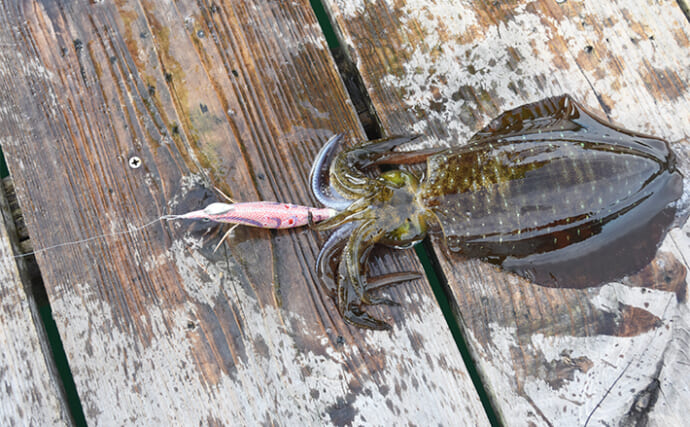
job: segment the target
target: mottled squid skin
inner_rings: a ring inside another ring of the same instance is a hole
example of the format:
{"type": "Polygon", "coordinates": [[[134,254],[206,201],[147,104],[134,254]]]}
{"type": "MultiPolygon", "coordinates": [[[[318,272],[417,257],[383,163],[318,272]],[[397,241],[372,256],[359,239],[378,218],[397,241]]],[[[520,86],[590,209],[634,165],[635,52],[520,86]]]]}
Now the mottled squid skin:
{"type": "Polygon", "coordinates": [[[451,251],[487,260],[544,286],[591,287],[638,270],[649,262],[676,213],[675,202],[682,194],[682,176],[675,168],[675,157],[665,141],[612,126],[593,116],[566,94],[517,108],[498,117],[461,147],[397,153],[394,148],[414,138],[399,136],[365,143],[334,156],[335,143],[319,154],[312,175],[312,186],[319,201],[340,212],[315,227],[322,230],[340,227],[325,245],[318,260],[319,276],[335,299],[340,312],[352,325],[383,330],[391,326],[365,312],[365,305],[391,302],[370,296],[374,288],[412,278],[414,273],[403,273],[367,280],[367,257],[374,243],[403,248],[424,238],[428,230],[439,231],[451,251]],[[382,164],[414,163],[427,160],[426,173],[421,181],[411,173],[397,168],[370,179],[364,172],[367,167],[382,164]],[[350,202],[344,210],[343,198],[350,202]]]}

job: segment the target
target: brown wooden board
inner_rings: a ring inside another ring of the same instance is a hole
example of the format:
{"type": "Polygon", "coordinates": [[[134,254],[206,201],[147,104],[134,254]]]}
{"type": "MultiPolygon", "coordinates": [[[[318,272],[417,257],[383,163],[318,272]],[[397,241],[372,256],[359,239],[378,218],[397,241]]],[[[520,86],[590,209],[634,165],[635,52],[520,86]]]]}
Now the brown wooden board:
{"type": "Polygon", "coordinates": [[[6,224],[11,217],[6,200],[0,191],[0,259],[0,387],[2,394],[0,401],[0,423],[4,426],[37,425],[69,425],[71,421],[52,360],[52,355],[40,323],[37,306],[25,290],[25,283],[18,267],[6,224]]]}
{"type": "MultiPolygon", "coordinates": [[[[266,199],[313,205],[307,184],[311,160],[325,140],[335,132],[347,132],[354,140],[364,137],[308,2],[243,1],[209,2],[120,1],[116,2],[23,2],[0,5],[0,136],[35,250],[85,239],[36,254],[87,421],[96,425],[151,424],[197,425],[202,424],[381,424],[396,418],[448,424],[459,419],[482,425],[488,421],[427,282],[421,280],[389,292],[403,307],[376,311],[395,325],[391,333],[367,331],[347,326],[315,279],[313,268],[323,238],[307,229],[275,232],[240,227],[215,254],[212,250],[224,230],[205,223],[159,221],[148,228],[136,229],[162,215],[201,208],[219,197],[209,188],[213,184],[238,201],[266,199]]],[[[393,257],[383,252],[372,272],[422,269],[409,252],[393,257]]]]}
{"type": "MultiPolygon", "coordinates": [[[[423,133],[429,138],[421,146],[460,145],[502,111],[565,92],[608,119],[630,129],[668,139],[680,157],[680,166],[687,177],[690,128],[690,25],[676,1],[558,1],[550,0],[497,2],[392,0],[326,1],[345,47],[358,67],[385,133],[423,133]]],[[[501,419],[511,425],[617,425],[642,421],[657,425],[681,425],[690,393],[690,376],[687,371],[690,316],[687,303],[686,271],[690,250],[686,232],[675,228],[667,237],[655,260],[645,271],[622,282],[584,290],[543,288],[482,262],[448,255],[439,239],[433,243],[453,298],[452,303],[501,419]]]]}

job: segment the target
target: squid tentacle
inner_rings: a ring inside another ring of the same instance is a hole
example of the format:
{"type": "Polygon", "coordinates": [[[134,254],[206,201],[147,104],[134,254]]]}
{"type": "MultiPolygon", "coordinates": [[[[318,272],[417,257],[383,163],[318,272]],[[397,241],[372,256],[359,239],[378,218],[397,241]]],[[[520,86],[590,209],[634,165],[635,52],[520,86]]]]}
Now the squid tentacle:
{"type": "Polygon", "coordinates": [[[391,152],[384,154],[370,165],[403,165],[420,163],[426,161],[429,157],[446,150],[446,147],[434,147],[436,148],[431,148],[406,152],[391,152]]]}
{"type": "Polygon", "coordinates": [[[395,135],[388,137],[365,142],[355,147],[347,152],[345,158],[350,166],[362,169],[374,165],[380,159],[392,152],[396,147],[413,141],[417,139],[422,135],[395,135]]]}
{"type": "MultiPolygon", "coordinates": [[[[421,273],[413,271],[390,273],[372,277],[367,280],[367,287],[369,291],[377,291],[387,287],[393,286],[400,283],[421,279],[423,276],[421,273]]],[[[373,305],[377,304],[377,299],[371,298],[371,304],[373,305]]]]}
{"type": "Polygon", "coordinates": [[[369,220],[358,226],[351,234],[345,246],[339,268],[339,279],[336,296],[338,309],[347,321],[356,326],[378,330],[388,330],[392,327],[387,323],[372,316],[364,310],[363,305],[371,305],[372,302],[367,294],[366,271],[367,260],[374,243],[380,239],[383,233],[377,226],[375,220],[369,220]]]}
{"type": "Polygon", "coordinates": [[[326,241],[321,249],[316,262],[316,271],[319,279],[331,296],[337,295],[337,286],[335,274],[335,269],[331,267],[332,260],[334,260],[338,253],[343,251],[349,237],[356,226],[356,222],[349,222],[344,224],[333,232],[326,241]]]}
{"type": "Polygon", "coordinates": [[[383,235],[383,231],[377,227],[374,220],[370,220],[358,226],[350,236],[345,249],[343,262],[346,264],[348,280],[354,285],[354,289],[361,302],[365,300],[367,262],[369,254],[374,245],[383,235]]]}
{"type": "Polygon", "coordinates": [[[338,212],[334,215],[321,221],[321,222],[317,224],[313,221],[309,223],[311,228],[318,231],[325,231],[342,225],[349,222],[365,219],[369,213],[367,207],[369,202],[364,199],[359,199],[350,205],[349,209],[338,212]]]}
{"type": "Polygon", "coordinates": [[[310,173],[310,184],[312,192],[318,201],[325,206],[337,210],[343,210],[347,208],[351,202],[336,191],[331,184],[329,178],[330,168],[333,161],[336,156],[337,147],[342,144],[343,133],[332,136],[321,149],[314,160],[310,173]]]}
{"type": "MultiPolygon", "coordinates": [[[[367,314],[361,309],[361,305],[373,305],[384,304],[395,306],[400,305],[391,299],[383,297],[371,297],[368,293],[403,282],[420,279],[422,275],[417,272],[401,272],[385,274],[373,277],[363,282],[366,287],[361,296],[351,292],[351,279],[342,274],[336,275],[338,267],[332,265],[339,253],[344,253],[344,249],[358,224],[357,222],[348,222],[335,230],[329,237],[323,246],[317,259],[316,270],[319,280],[330,296],[334,298],[339,311],[349,322],[358,326],[362,326],[373,329],[387,329],[387,325],[367,314]]],[[[362,263],[358,271],[362,272],[365,267],[362,263]]],[[[366,263],[366,256],[363,261],[366,263]]]]}
{"type": "Polygon", "coordinates": [[[388,153],[396,147],[413,140],[419,136],[392,136],[385,138],[366,142],[346,151],[340,153],[334,160],[333,164],[330,168],[331,185],[340,193],[350,198],[356,198],[371,193],[373,180],[366,176],[362,170],[376,163],[377,160],[388,153]]]}
{"type": "Polygon", "coordinates": [[[317,260],[317,275],[325,289],[334,297],[338,311],[348,323],[360,327],[381,330],[391,329],[389,324],[369,314],[365,306],[379,304],[398,305],[389,298],[369,295],[373,291],[402,282],[418,279],[422,276],[416,272],[403,272],[377,276],[367,280],[367,261],[373,246],[381,240],[387,231],[376,214],[376,206],[392,196],[393,184],[379,178],[371,178],[364,173],[367,167],[383,164],[408,164],[420,162],[442,149],[423,150],[411,153],[393,151],[396,147],[416,139],[420,135],[406,136],[395,136],[364,143],[335,155],[344,137],[340,134],[332,137],[322,148],[314,162],[310,175],[310,183],[313,194],[320,203],[339,212],[317,224],[309,218],[309,226],[318,231],[335,229],[322,248],[317,260]]]}
{"type": "Polygon", "coordinates": [[[416,139],[421,135],[403,136],[393,136],[365,143],[352,149],[336,155],[337,149],[342,143],[343,134],[337,134],[330,138],[317,155],[310,172],[310,184],[312,192],[319,202],[328,207],[338,210],[345,210],[351,202],[344,194],[352,198],[357,198],[370,191],[372,180],[362,173],[360,170],[376,164],[403,164],[418,163],[444,149],[440,148],[418,151],[412,153],[391,151],[396,147],[416,139]]]}

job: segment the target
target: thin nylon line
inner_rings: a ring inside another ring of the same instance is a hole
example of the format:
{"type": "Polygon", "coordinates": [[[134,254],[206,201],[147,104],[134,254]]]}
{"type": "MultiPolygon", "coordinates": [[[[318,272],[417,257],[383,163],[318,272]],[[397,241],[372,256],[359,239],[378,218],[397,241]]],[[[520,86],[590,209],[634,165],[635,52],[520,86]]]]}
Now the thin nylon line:
{"type": "Polygon", "coordinates": [[[178,219],[180,215],[164,215],[160,217],[140,226],[128,230],[102,234],[79,240],[71,241],[58,244],[38,249],[27,253],[11,256],[13,259],[21,258],[33,255],[54,249],[62,247],[72,246],[89,242],[103,238],[134,233],[151,226],[162,220],[169,220],[178,219]]]}

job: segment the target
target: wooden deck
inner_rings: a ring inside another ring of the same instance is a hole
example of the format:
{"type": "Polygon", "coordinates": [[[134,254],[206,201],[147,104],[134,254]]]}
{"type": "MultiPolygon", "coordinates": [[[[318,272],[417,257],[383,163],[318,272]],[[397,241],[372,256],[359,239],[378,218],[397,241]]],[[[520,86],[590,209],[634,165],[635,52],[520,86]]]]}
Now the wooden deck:
{"type": "MultiPolygon", "coordinates": [[[[690,23],[685,0],[475,2],[463,0],[323,0],[346,58],[336,63],[309,1],[43,1],[0,1],[0,139],[30,240],[19,245],[16,220],[2,197],[4,223],[0,230],[0,424],[5,425],[49,424],[142,425],[332,424],[336,425],[443,424],[487,425],[494,421],[514,425],[682,425],[690,398],[690,320],[686,275],[690,253],[690,224],[671,230],[650,267],[620,282],[583,290],[545,289],[479,261],[449,257],[438,240],[428,243],[452,309],[487,395],[481,399],[427,279],[392,288],[389,296],[402,304],[376,312],[394,325],[392,332],[363,331],[345,324],[317,282],[312,267],[325,236],[306,229],[279,232],[241,228],[214,254],[222,229],[208,225],[161,221],[150,228],[42,251],[35,256],[76,387],[81,410],[71,408],[45,334],[23,258],[16,262],[7,255],[135,228],[165,214],[197,209],[216,199],[212,185],[241,201],[272,200],[315,205],[307,183],[312,159],[331,134],[344,131],[351,141],[366,139],[366,134],[425,133],[425,145],[460,145],[502,110],[565,92],[624,127],[670,140],[685,177],[690,176],[690,23]]],[[[414,251],[379,251],[371,273],[423,269],[414,251]]]]}

